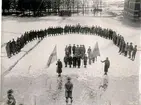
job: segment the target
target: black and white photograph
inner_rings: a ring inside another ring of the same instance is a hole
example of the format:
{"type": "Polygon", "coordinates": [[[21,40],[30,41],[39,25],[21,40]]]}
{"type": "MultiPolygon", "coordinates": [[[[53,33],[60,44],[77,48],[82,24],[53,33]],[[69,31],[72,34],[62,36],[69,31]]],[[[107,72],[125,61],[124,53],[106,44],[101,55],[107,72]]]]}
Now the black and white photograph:
{"type": "Polygon", "coordinates": [[[0,58],[1,58],[0,81],[0,105],[141,105],[141,71],[140,71],[141,55],[141,0],[1,0],[1,53],[0,58]]]}

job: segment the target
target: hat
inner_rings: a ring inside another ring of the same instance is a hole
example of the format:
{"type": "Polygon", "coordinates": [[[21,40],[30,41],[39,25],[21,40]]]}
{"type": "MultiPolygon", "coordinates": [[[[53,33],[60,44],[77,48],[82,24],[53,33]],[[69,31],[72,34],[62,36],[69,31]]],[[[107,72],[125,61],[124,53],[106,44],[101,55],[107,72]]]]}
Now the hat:
{"type": "Polygon", "coordinates": [[[68,76],[67,80],[71,80],[70,76],[69,78],[68,76]]]}
{"type": "Polygon", "coordinates": [[[14,91],[11,89],[7,91],[8,94],[12,94],[14,91]]]}

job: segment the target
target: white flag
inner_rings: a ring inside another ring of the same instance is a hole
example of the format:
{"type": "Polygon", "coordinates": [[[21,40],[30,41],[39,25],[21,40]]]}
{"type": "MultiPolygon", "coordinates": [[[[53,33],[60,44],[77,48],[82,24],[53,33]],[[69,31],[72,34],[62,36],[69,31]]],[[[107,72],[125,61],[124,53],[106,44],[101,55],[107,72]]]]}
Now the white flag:
{"type": "Polygon", "coordinates": [[[95,57],[100,56],[100,51],[98,46],[98,42],[97,42],[94,49],[93,48],[92,54],[92,58],[95,57]]]}
{"type": "Polygon", "coordinates": [[[57,50],[56,45],[53,51],[49,57],[47,64],[47,68],[54,62],[57,60],[57,50]]]}

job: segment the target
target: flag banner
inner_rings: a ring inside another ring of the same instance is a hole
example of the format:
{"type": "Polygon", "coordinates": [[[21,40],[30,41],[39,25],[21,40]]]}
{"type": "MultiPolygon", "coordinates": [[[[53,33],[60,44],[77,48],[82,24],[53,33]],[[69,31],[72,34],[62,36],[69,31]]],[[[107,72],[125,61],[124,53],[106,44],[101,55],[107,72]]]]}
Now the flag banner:
{"type": "Polygon", "coordinates": [[[99,56],[100,56],[100,52],[98,44],[98,41],[95,45],[95,46],[92,52],[92,58],[99,56]]]}
{"type": "Polygon", "coordinates": [[[48,68],[51,64],[57,60],[57,50],[56,45],[53,51],[49,57],[47,64],[46,68],[47,67],[48,68]]]}

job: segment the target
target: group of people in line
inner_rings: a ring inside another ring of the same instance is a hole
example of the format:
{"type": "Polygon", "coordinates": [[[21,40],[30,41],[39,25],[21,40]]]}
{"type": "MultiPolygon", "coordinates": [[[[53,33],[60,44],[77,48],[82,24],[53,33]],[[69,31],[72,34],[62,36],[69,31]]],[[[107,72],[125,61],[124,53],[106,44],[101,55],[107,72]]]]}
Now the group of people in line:
{"type": "Polygon", "coordinates": [[[116,35],[115,31],[113,34],[113,37],[114,35],[113,40],[114,44],[119,47],[119,52],[120,56],[121,54],[125,56],[126,57],[127,57],[132,60],[133,60],[134,62],[137,51],[137,45],[134,45],[134,47],[132,42],[128,43],[130,42],[125,42],[124,37],[123,37],[120,35],[116,35]]]}
{"type": "Polygon", "coordinates": [[[92,60],[94,64],[95,58],[94,56],[92,59],[91,54],[92,52],[91,47],[88,48],[87,53],[86,55],[86,50],[85,45],[75,45],[74,43],[72,47],[70,43],[69,45],[65,47],[65,53],[64,60],[65,66],[66,68],[69,64],[70,69],[71,67],[75,68],[78,67],[79,69],[83,63],[84,66],[85,69],[87,66],[87,62],[88,60],[90,65],[92,60]],[[82,64],[82,59],[83,61],[83,62],[82,64]]]}
{"type": "Polygon", "coordinates": [[[47,29],[41,30],[35,31],[37,30],[32,30],[28,32],[26,32],[20,37],[18,37],[16,41],[14,39],[6,44],[6,47],[7,55],[9,58],[16,54],[20,52],[21,50],[27,43],[36,39],[42,39],[47,36],[56,36],[64,34],[65,35],[75,33],[80,34],[84,35],[82,34],[96,35],[113,41],[115,45],[116,45],[120,48],[119,53],[124,55],[125,56],[129,56],[130,59],[134,60],[136,55],[137,50],[137,46],[136,44],[134,48],[132,43],[129,44],[129,41],[127,44],[124,40],[124,37],[118,34],[114,31],[112,29],[104,28],[103,28],[99,26],[92,26],[90,27],[86,26],[82,26],[79,24],[76,25],[67,25],[64,27],[50,27],[47,29]]]}

